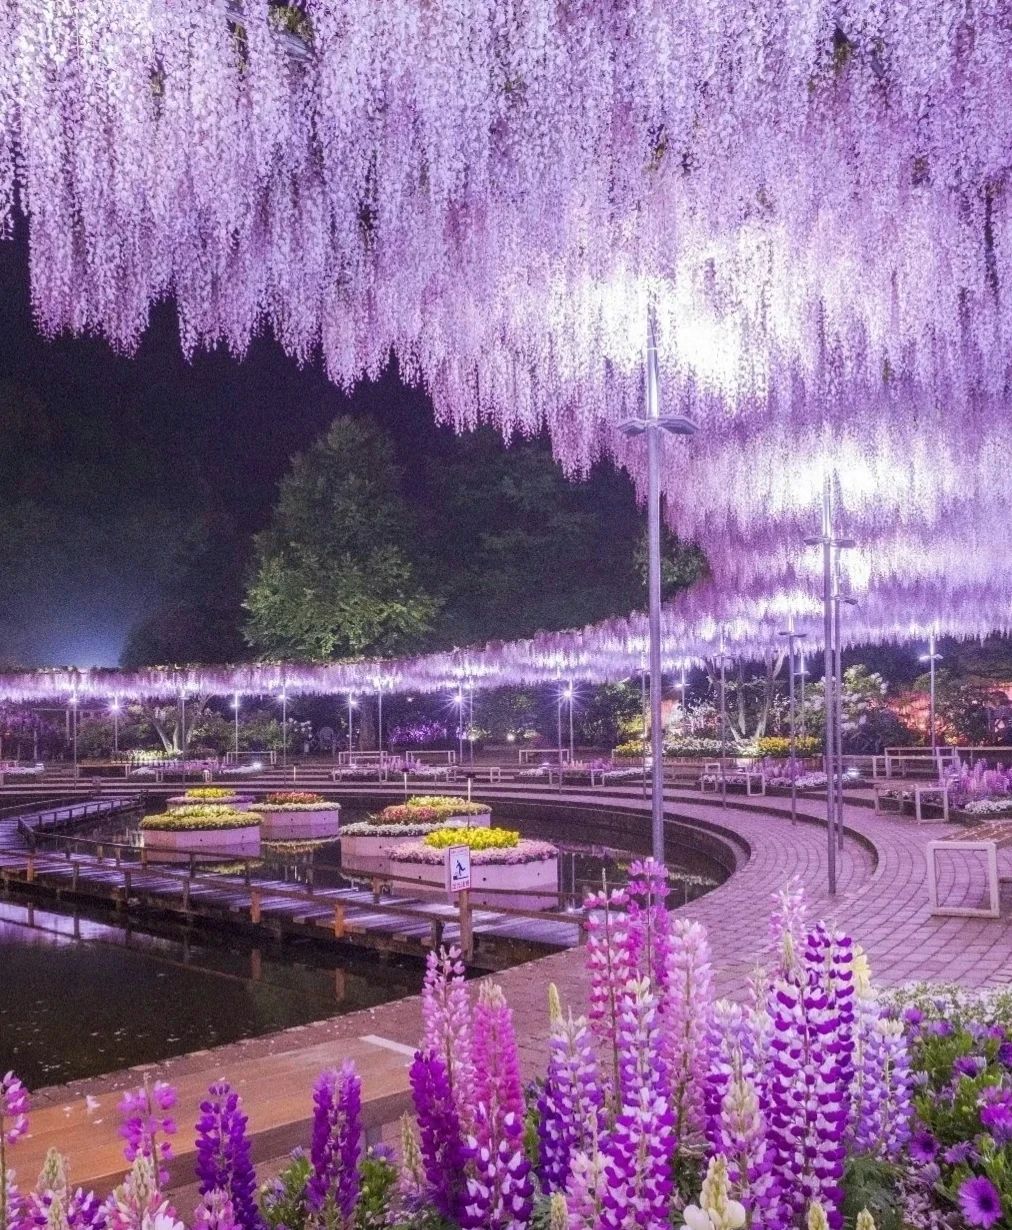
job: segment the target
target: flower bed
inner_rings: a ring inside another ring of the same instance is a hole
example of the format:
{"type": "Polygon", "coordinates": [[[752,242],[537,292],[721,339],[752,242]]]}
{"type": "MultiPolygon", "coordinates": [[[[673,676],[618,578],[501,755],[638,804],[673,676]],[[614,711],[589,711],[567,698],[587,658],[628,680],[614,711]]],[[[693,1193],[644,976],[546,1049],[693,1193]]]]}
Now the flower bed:
{"type": "Polygon", "coordinates": [[[261,816],[263,839],[267,841],[310,840],[337,836],[340,828],[340,804],[326,800],[320,795],[308,792],[290,791],[269,793],[262,802],[252,804],[250,810],[261,816]]]}
{"type": "Polygon", "coordinates": [[[170,796],[167,800],[167,806],[173,811],[203,805],[225,807],[232,811],[246,811],[252,806],[252,796],[240,794],[228,787],[199,787],[188,790],[182,795],[170,796]]]}
{"type": "Polygon", "coordinates": [[[146,817],[140,824],[143,846],[149,850],[171,853],[203,852],[233,854],[239,851],[253,855],[259,853],[261,838],[260,819],[247,813],[208,804],[182,808],[165,814],[146,817]]]}
{"type": "Polygon", "coordinates": [[[340,832],[342,865],[347,868],[375,873],[389,873],[391,852],[403,845],[446,827],[434,811],[426,812],[422,809],[391,809],[387,810],[411,810],[413,814],[405,819],[386,823],[380,819],[383,814],[343,827],[340,832]]]}
{"type": "Polygon", "coordinates": [[[413,796],[404,804],[389,806],[373,818],[375,823],[388,826],[399,824],[413,825],[422,824],[457,826],[488,827],[491,822],[491,813],[488,806],[452,796],[413,796]]]}
{"type": "Polygon", "coordinates": [[[390,855],[390,873],[433,888],[444,889],[446,849],[455,844],[471,845],[471,904],[487,907],[508,906],[524,909],[549,909],[558,907],[558,848],[546,842],[521,838],[511,830],[464,829],[452,830],[440,829],[421,840],[399,845],[390,855]],[[509,894],[482,890],[511,890],[509,894]]]}
{"type": "Polygon", "coordinates": [[[967,816],[976,819],[1012,816],[1012,797],[985,799],[972,800],[963,805],[962,812],[967,816]]]}

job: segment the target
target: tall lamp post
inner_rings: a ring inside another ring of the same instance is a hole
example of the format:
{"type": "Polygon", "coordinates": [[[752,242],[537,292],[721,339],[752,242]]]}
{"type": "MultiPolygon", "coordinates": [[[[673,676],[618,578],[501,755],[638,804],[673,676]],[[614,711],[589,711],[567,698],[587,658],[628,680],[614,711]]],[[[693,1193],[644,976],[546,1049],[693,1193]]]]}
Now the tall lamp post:
{"type": "Polygon", "coordinates": [[[350,765],[354,746],[353,739],[353,712],[357,704],[354,694],[349,692],[348,697],[348,739],[349,765],[350,765]]]}
{"type": "Polygon", "coordinates": [[[574,710],[575,688],[571,681],[563,691],[562,696],[568,703],[569,754],[570,758],[570,765],[572,766],[574,762],[574,710]]]}
{"type": "Polygon", "coordinates": [[[790,616],[788,629],[779,633],[780,636],[786,638],[788,643],[790,759],[791,773],[791,814],[792,824],[797,822],[797,799],[796,734],[795,681],[795,657],[797,643],[808,634],[795,632],[794,617],[790,616]]]}
{"type": "Polygon", "coordinates": [[[286,685],[283,685],[282,691],[278,697],[282,705],[282,762],[283,768],[287,766],[288,729],[287,726],[287,692],[286,685]]]}
{"type": "Polygon", "coordinates": [[[648,585],[649,591],[649,668],[650,684],[652,801],[651,812],[652,852],[655,860],[663,864],[665,860],[664,839],[662,692],[661,612],[661,511],[660,466],[663,434],[693,435],[698,427],[693,421],[683,416],[661,416],[659,405],[659,375],[657,355],[655,310],[652,304],[648,308],[646,362],[646,412],[644,417],[629,419],[619,424],[619,431],[629,439],[646,434],[647,446],[648,585]]]}
{"type": "Polygon", "coordinates": [[[73,764],[73,774],[76,782],[78,775],[78,708],[79,698],[75,692],[69,699],[68,703],[70,707],[72,732],[73,764]]]}
{"type": "Polygon", "coordinates": [[[457,713],[458,763],[463,764],[464,716],[464,701],[462,689],[458,688],[454,701],[457,713]]]}
{"type": "Polygon", "coordinates": [[[474,747],[475,741],[474,718],[474,684],[470,682],[466,685],[468,696],[468,736],[469,762],[473,767],[474,761],[474,747]]]}
{"type": "Polygon", "coordinates": [[[180,690],[180,739],[182,759],[182,779],[185,785],[187,778],[187,745],[186,722],[186,697],[189,685],[183,684],[180,690]]]}
{"type": "Polygon", "coordinates": [[[237,690],[232,701],[232,705],[234,712],[234,755],[237,766],[239,762],[239,729],[240,707],[240,695],[237,690]]]}
{"type": "Polygon", "coordinates": [[[834,618],[834,550],[838,552],[855,545],[852,539],[838,538],[834,535],[833,518],[832,481],[828,474],[824,480],[822,506],[822,533],[804,539],[805,545],[823,547],[823,593],[825,724],[825,758],[827,781],[827,844],[829,893],[835,895],[837,886],[836,835],[835,828],[837,820],[836,795],[836,742],[837,704],[835,695],[836,659],[834,648],[834,631],[838,623],[834,618]]]}
{"type": "Polygon", "coordinates": [[[720,728],[720,771],[722,806],[726,808],[727,802],[726,784],[727,772],[726,768],[727,736],[726,676],[726,666],[731,656],[726,652],[724,634],[723,630],[721,634],[719,660],[720,671],[719,680],[719,694],[721,719],[720,728]]]}
{"type": "Polygon", "coordinates": [[[119,715],[121,707],[118,698],[114,698],[110,704],[110,711],[113,717],[114,733],[114,743],[113,752],[116,757],[119,752],[118,741],[119,715]]]}
{"type": "Polygon", "coordinates": [[[934,758],[937,752],[936,703],[936,672],[935,663],[943,657],[936,652],[936,634],[933,628],[929,633],[928,653],[920,655],[919,660],[929,662],[929,733],[931,750],[934,758]]]}

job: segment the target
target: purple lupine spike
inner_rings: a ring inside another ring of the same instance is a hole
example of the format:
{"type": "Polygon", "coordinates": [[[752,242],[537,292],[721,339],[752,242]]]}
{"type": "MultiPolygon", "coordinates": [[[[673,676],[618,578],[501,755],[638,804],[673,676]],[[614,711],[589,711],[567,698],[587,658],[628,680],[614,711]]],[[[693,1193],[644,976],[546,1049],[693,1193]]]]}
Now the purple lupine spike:
{"type": "Polygon", "coordinates": [[[603,1095],[589,1029],[585,1017],[573,1018],[571,1011],[564,1020],[561,1016],[553,1023],[550,1041],[550,1052],[545,1083],[539,1102],[539,1175],[543,1188],[548,1192],[564,1190],[568,1182],[573,1154],[589,1148],[602,1128],[603,1095]]]}
{"type": "Polygon", "coordinates": [[[782,973],[800,959],[802,944],[805,936],[808,912],[807,894],[797,875],[790,878],[785,885],[772,896],[773,907],[770,917],[770,937],[776,949],[776,958],[782,973]]]}
{"type": "Polygon", "coordinates": [[[422,1050],[438,1056],[443,1064],[460,1120],[467,1124],[475,1106],[471,1005],[465,981],[465,970],[458,947],[428,953],[422,993],[423,1033],[422,1050]]]}
{"type": "Polygon", "coordinates": [[[441,1058],[431,1052],[424,1054],[418,1051],[410,1068],[409,1077],[419,1131],[421,1155],[430,1199],[442,1216],[452,1221],[459,1220],[468,1152],[463,1141],[460,1122],[445,1066],[441,1058]]]}
{"type": "Polygon", "coordinates": [[[912,1080],[909,1050],[901,1021],[886,1016],[874,995],[858,995],[854,1034],[854,1072],[851,1089],[851,1109],[848,1139],[856,1150],[873,1154],[888,1160],[897,1158],[911,1136],[912,1104],[912,1080]]]}
{"type": "Polygon", "coordinates": [[[339,1227],[348,1226],[354,1214],[359,1192],[358,1164],[361,1136],[361,1083],[353,1064],[348,1060],[339,1070],[331,1069],[321,1074],[314,1088],[314,1122],[310,1154],[312,1171],[307,1190],[308,1208],[333,1227],[335,1216],[339,1227]]]}
{"type": "Polygon", "coordinates": [[[525,1230],[533,1208],[533,1185],[524,1148],[524,1101],[512,1015],[499,986],[484,986],[474,1013],[474,1044],[476,1105],[473,1132],[468,1141],[471,1165],[460,1215],[461,1225],[470,1230],[525,1230]]]}
{"type": "Polygon", "coordinates": [[[704,1127],[704,1079],[708,1069],[709,1043],[714,1001],[713,978],[710,951],[705,929],[699,924],[682,918],[673,922],[668,959],[667,987],[660,1005],[663,1049],[669,1080],[669,1095],[675,1119],[675,1129],[679,1139],[702,1132],[704,1127]]]}
{"type": "Polygon", "coordinates": [[[21,1216],[23,1204],[17,1190],[13,1172],[7,1167],[7,1149],[28,1132],[30,1103],[29,1096],[22,1082],[12,1071],[8,1071],[0,1081],[0,1230],[5,1230],[21,1216]]]}
{"type": "Polygon", "coordinates": [[[204,1193],[194,1213],[192,1226],[194,1230],[241,1230],[242,1223],[237,1220],[233,1204],[226,1191],[217,1189],[204,1193]]]}
{"type": "Polygon", "coordinates": [[[814,1200],[822,1203],[832,1230],[841,1227],[842,1176],[846,1152],[844,1140],[850,1114],[850,1088],[853,1071],[853,948],[847,937],[832,934],[821,924],[809,932],[802,963],[777,977],[771,993],[771,1014],[774,1020],[770,1090],[770,1138],[774,1148],[774,1168],[785,1199],[798,1217],[814,1200]]]}
{"type": "Polygon", "coordinates": [[[673,1115],[667,1101],[668,1077],[660,1050],[661,1033],[656,1000],[646,979],[631,983],[623,993],[618,1035],[620,1063],[620,1106],[612,1128],[602,1148],[604,1187],[600,1194],[600,1230],[623,1230],[631,1224],[646,1230],[661,1230],[669,1225],[669,1203],[672,1188],[670,1174],[675,1139],[673,1115]]]}
{"type": "Polygon", "coordinates": [[[629,901],[623,889],[588,896],[586,903],[586,965],[590,980],[588,1018],[592,1032],[607,1054],[607,1079],[615,1089],[618,1085],[618,1021],[621,1010],[621,999],[634,974],[634,964],[630,947],[629,927],[625,909],[629,901]]]}
{"type": "Polygon", "coordinates": [[[152,1085],[145,1082],[144,1086],[125,1094],[118,1107],[124,1120],[118,1132],[124,1140],[124,1158],[132,1164],[138,1157],[150,1158],[157,1169],[157,1180],[164,1185],[168,1180],[168,1173],[163,1167],[172,1157],[172,1147],[168,1137],[175,1134],[177,1129],[175,1121],[168,1113],[177,1103],[176,1090],[166,1082],[156,1082],[152,1085]]]}
{"type": "Polygon", "coordinates": [[[232,1214],[243,1230],[262,1230],[263,1222],[256,1200],[256,1176],[252,1161],[251,1143],[247,1133],[247,1116],[243,1113],[241,1097],[225,1081],[210,1086],[208,1097],[200,1103],[201,1116],[196,1126],[196,1170],[201,1196],[218,1190],[227,1193],[232,1214]]]}
{"type": "Polygon", "coordinates": [[[636,976],[648,978],[659,996],[663,995],[668,975],[668,954],[671,930],[671,918],[666,906],[669,889],[667,868],[651,858],[631,864],[625,892],[628,903],[628,951],[636,976]]]}

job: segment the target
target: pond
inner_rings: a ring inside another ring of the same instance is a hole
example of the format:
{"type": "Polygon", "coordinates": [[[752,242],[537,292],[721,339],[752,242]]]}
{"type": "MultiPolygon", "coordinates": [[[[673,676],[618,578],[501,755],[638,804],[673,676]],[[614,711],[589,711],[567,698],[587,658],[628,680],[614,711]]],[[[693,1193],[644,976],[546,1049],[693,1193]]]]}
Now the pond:
{"type": "MultiPolygon", "coordinates": [[[[138,929],[109,913],[43,908],[0,896],[0,962],[5,990],[0,1000],[0,1073],[14,1068],[30,1087],[54,1084],[256,1036],[373,1006],[419,992],[422,978],[422,962],[342,949],[338,953],[311,939],[261,945],[205,927],[189,929],[153,923],[138,929]]],[[[559,841],[562,888],[581,899],[586,888],[623,882],[634,852],[572,839],[595,834],[593,823],[546,815],[502,818],[504,826],[520,828],[526,835],[554,839],[566,831],[566,840],[559,841]]],[[[267,846],[251,871],[253,877],[325,886],[343,884],[339,842],[267,846]]],[[[724,878],[719,869],[697,861],[691,866],[672,866],[674,905],[694,898],[724,878]]],[[[136,831],[119,820],[93,827],[91,835],[117,840],[133,840],[136,831]]],[[[343,823],[365,818],[366,808],[342,805],[343,823]]]]}
{"type": "Polygon", "coordinates": [[[268,1033],[401,998],[419,992],[423,973],[418,962],[400,962],[365,953],[359,961],[308,942],[259,947],[203,929],[198,931],[139,929],[116,924],[95,914],[60,912],[0,897],[0,964],[5,992],[0,997],[0,1073],[13,1068],[30,1087],[49,1085],[268,1033]]]}

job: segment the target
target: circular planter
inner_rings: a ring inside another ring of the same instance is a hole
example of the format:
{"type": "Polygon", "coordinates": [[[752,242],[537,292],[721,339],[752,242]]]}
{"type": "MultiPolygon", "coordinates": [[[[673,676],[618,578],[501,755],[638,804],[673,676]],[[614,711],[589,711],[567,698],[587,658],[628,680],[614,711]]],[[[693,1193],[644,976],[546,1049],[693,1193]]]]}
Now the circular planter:
{"type": "Polygon", "coordinates": [[[418,836],[414,834],[401,837],[385,835],[379,836],[341,835],[341,862],[343,867],[353,870],[384,874],[391,873],[391,852],[399,845],[418,840],[418,836]]]}
{"type": "Polygon", "coordinates": [[[238,854],[256,856],[260,853],[261,839],[260,824],[252,821],[249,826],[223,829],[192,829],[175,831],[158,829],[141,830],[144,849],[172,861],[173,856],[187,857],[190,853],[219,854],[232,857],[238,854]]]}
{"type": "Polygon", "coordinates": [[[267,810],[260,807],[257,811],[261,819],[262,838],[266,841],[319,840],[338,836],[340,827],[340,807],[336,804],[325,809],[286,809],[280,805],[275,809],[267,810]]]}
{"type": "MultiPolygon", "coordinates": [[[[553,857],[521,864],[471,863],[471,905],[494,909],[498,906],[522,909],[552,909],[558,907],[558,857],[553,857]],[[492,892],[483,893],[481,889],[512,890],[509,895],[492,892]]],[[[421,863],[398,858],[395,850],[390,856],[390,873],[433,889],[445,890],[446,876],[444,863],[421,863]]]]}

